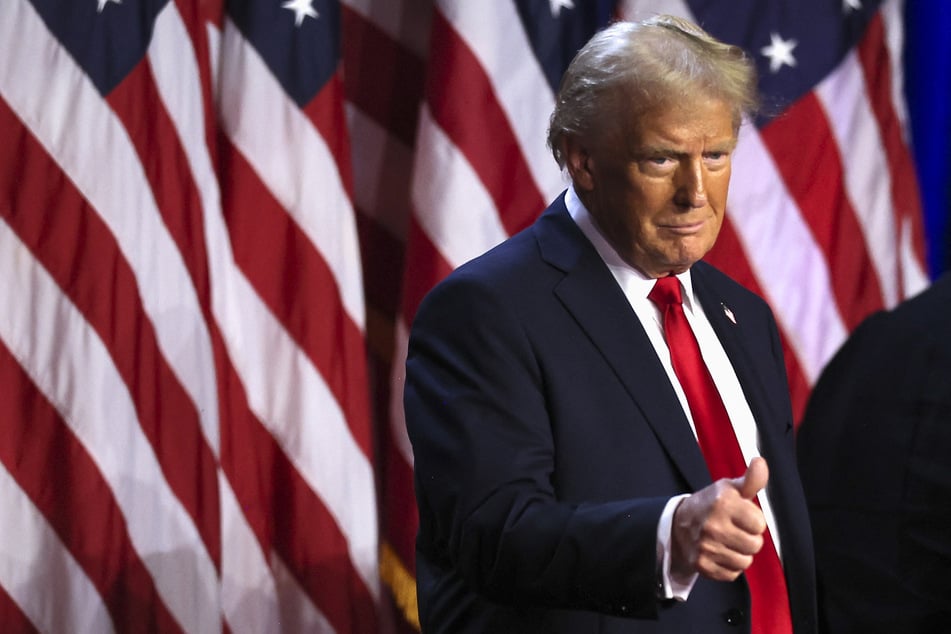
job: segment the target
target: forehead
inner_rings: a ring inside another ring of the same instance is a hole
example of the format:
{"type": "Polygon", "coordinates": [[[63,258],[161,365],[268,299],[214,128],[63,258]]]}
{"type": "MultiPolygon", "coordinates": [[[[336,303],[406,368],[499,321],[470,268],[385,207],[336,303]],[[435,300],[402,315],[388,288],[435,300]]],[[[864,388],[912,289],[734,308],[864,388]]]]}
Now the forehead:
{"type": "Polygon", "coordinates": [[[736,141],[736,132],[734,112],[728,103],[722,100],[713,98],[705,98],[673,102],[658,106],[631,117],[629,132],[629,142],[637,146],[668,146],[679,147],[684,146],[718,144],[729,144],[736,141]]]}

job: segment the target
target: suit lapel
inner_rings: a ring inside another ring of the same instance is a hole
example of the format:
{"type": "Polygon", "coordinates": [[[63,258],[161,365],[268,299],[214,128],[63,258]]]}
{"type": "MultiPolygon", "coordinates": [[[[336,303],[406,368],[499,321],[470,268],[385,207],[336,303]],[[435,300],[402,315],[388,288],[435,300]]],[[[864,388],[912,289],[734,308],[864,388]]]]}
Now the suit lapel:
{"type": "Polygon", "coordinates": [[[770,501],[779,532],[794,621],[807,626],[814,621],[813,597],[815,590],[813,551],[807,511],[795,462],[792,434],[792,417],[787,386],[783,375],[773,364],[774,346],[778,345],[778,333],[767,331],[763,311],[739,294],[732,292],[719,280],[721,275],[704,262],[698,262],[692,269],[694,291],[735,370],[758,429],[760,454],[768,461],[770,473],[768,488],[770,501]],[[734,306],[727,297],[736,297],[734,306]],[[731,320],[725,308],[733,315],[731,320]]]}
{"type": "Polygon", "coordinates": [[[760,452],[767,460],[770,470],[769,490],[772,506],[780,532],[785,570],[788,579],[794,579],[790,586],[791,595],[808,596],[813,581],[812,548],[806,511],[792,449],[792,420],[789,408],[787,387],[774,368],[763,365],[762,359],[768,359],[770,352],[767,347],[772,345],[767,336],[754,337],[748,330],[744,306],[727,306],[735,311],[735,325],[724,313],[721,296],[715,281],[702,262],[693,268],[694,287],[706,313],[734,368],[758,427],[760,452]]]}
{"type": "Polygon", "coordinates": [[[542,257],[550,264],[564,271],[565,277],[554,289],[555,296],[573,316],[580,328],[598,349],[630,395],[676,467],[693,490],[701,488],[711,481],[701,453],[677,398],[641,324],[620,288],[600,257],[568,215],[560,198],[535,226],[542,257]]]}
{"type": "MultiPolygon", "coordinates": [[[[782,439],[775,435],[779,425],[763,423],[767,421],[774,421],[779,417],[788,418],[784,411],[774,405],[775,398],[771,398],[764,377],[773,375],[772,368],[757,367],[756,359],[763,358],[770,351],[763,349],[752,350],[751,346],[767,346],[769,341],[753,344],[754,338],[745,329],[747,323],[743,317],[752,318],[743,314],[741,306],[731,306],[719,291],[705,264],[701,262],[693,267],[692,274],[694,289],[708,319],[732,364],[759,430],[761,451],[767,458],[778,454],[773,450],[780,446],[782,439]]],[[[793,421],[787,420],[787,427],[793,421]]]]}

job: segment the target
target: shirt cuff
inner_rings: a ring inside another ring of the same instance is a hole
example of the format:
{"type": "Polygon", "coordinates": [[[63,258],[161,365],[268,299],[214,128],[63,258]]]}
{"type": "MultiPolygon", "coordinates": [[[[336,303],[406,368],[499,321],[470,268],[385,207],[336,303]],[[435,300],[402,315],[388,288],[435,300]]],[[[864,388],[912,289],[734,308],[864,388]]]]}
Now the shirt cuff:
{"type": "Polygon", "coordinates": [[[683,494],[670,499],[665,506],[659,521],[657,531],[658,597],[662,599],[673,599],[681,601],[686,601],[699,575],[698,573],[694,573],[685,579],[677,579],[673,578],[670,571],[671,565],[671,554],[672,526],[674,513],[680,501],[690,494],[683,494]]]}

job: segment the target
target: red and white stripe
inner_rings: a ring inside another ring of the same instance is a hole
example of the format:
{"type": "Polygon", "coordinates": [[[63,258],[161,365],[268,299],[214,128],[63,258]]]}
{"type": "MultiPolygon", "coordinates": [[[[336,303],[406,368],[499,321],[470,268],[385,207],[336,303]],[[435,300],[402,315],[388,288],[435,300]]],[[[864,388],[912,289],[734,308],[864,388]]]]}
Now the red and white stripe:
{"type": "MultiPolygon", "coordinates": [[[[368,319],[367,333],[374,402],[378,413],[377,430],[380,451],[382,546],[381,573],[395,601],[399,631],[418,629],[414,576],[414,546],[417,524],[412,478],[412,454],[402,417],[402,367],[405,360],[406,322],[399,314],[405,292],[403,271],[414,266],[406,260],[406,245],[417,228],[411,224],[411,187],[420,103],[423,97],[433,7],[431,0],[343,0],[343,52],[346,69],[373,67],[373,73],[346,72],[346,106],[354,160],[354,197],[363,256],[368,319]]],[[[407,285],[427,288],[434,277],[417,270],[419,282],[407,281],[407,285]]]]}
{"type": "Polygon", "coordinates": [[[355,218],[335,150],[323,135],[341,126],[294,107],[235,30],[213,43],[198,4],[182,0],[163,7],[146,58],[104,100],[25,0],[15,0],[0,7],[3,59],[33,62],[0,64],[0,129],[12,148],[0,154],[0,173],[13,197],[0,202],[1,296],[7,307],[0,319],[0,370],[12,390],[0,402],[4,416],[0,500],[11,536],[0,549],[0,613],[39,631],[123,631],[156,627],[162,631],[380,631],[376,495],[364,346],[365,312],[355,218]],[[217,132],[209,97],[212,80],[219,84],[228,167],[242,182],[222,181],[213,151],[217,132]],[[295,253],[296,285],[267,288],[289,246],[295,253]],[[276,112],[294,136],[261,138],[252,122],[273,121],[276,112]],[[278,225],[291,240],[250,240],[266,224],[278,225]]]}
{"type": "MultiPolygon", "coordinates": [[[[9,109],[3,118],[6,138],[21,138],[19,193],[6,213],[6,257],[17,258],[15,265],[4,268],[8,289],[19,291],[7,299],[1,338],[36,390],[58,413],[58,425],[49,437],[50,443],[66,443],[81,455],[76,464],[98,475],[106,499],[89,508],[105,505],[125,525],[116,548],[147,571],[148,582],[174,620],[186,631],[211,631],[218,621],[217,564],[219,547],[214,458],[203,431],[216,438],[216,420],[202,422],[196,406],[215,393],[211,348],[190,276],[163,219],[123,117],[130,113],[108,106],[47,30],[28,3],[6,3],[2,10],[4,58],[23,56],[45,63],[39,72],[22,72],[23,65],[6,65],[0,80],[0,92],[9,109]],[[179,427],[174,434],[157,417],[157,403],[167,404],[179,427]],[[94,147],[113,157],[106,168],[88,155],[94,147]],[[52,205],[45,199],[48,184],[56,182],[58,198],[52,205]],[[111,275],[113,288],[97,283],[97,275],[111,275]],[[188,566],[173,563],[175,552],[187,556],[188,566]],[[201,505],[206,497],[215,503],[209,511],[201,505]],[[183,451],[191,451],[195,459],[184,459],[183,451]]],[[[125,573],[116,560],[111,571],[93,568],[103,591],[109,578],[125,573]]],[[[13,471],[27,490],[42,473],[13,471]]],[[[73,556],[87,565],[101,566],[94,553],[73,551],[73,556]]],[[[64,547],[85,550],[91,546],[67,532],[64,547]]],[[[116,599],[105,599],[116,618],[124,609],[116,599]]],[[[81,521],[59,529],[65,531],[89,529],[81,521]]],[[[41,508],[54,517],[62,508],[41,508]]],[[[116,532],[100,527],[99,538],[116,532]]]]}
{"type": "Polygon", "coordinates": [[[363,333],[365,317],[354,216],[336,155],[319,127],[334,125],[296,107],[237,29],[226,19],[221,39],[218,110],[227,143],[221,152],[226,166],[223,207],[228,220],[215,227],[221,252],[220,282],[229,292],[214,309],[248,408],[233,426],[234,454],[221,457],[241,506],[260,505],[248,518],[273,575],[281,624],[319,631],[372,631],[378,628],[377,521],[363,333]],[[266,484],[244,471],[248,457],[273,473],[266,484]],[[293,287],[287,284],[285,263],[273,254],[295,253],[293,287]],[[316,170],[313,177],[298,167],[316,170]]]}

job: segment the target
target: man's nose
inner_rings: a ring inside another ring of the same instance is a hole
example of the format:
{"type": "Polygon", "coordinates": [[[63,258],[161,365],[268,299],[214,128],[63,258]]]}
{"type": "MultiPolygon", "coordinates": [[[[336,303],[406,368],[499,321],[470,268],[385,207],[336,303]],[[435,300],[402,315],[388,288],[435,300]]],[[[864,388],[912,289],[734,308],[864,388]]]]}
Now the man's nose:
{"type": "Polygon", "coordinates": [[[705,182],[706,174],[701,160],[685,160],[679,167],[677,175],[677,197],[676,202],[681,205],[693,208],[705,206],[707,202],[706,187],[705,182]]]}

